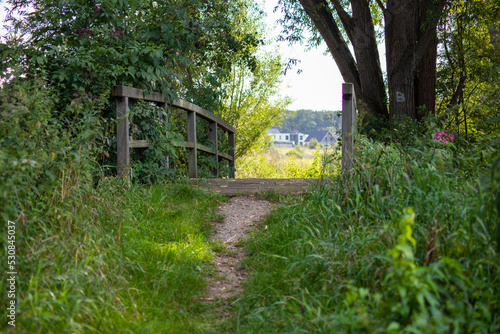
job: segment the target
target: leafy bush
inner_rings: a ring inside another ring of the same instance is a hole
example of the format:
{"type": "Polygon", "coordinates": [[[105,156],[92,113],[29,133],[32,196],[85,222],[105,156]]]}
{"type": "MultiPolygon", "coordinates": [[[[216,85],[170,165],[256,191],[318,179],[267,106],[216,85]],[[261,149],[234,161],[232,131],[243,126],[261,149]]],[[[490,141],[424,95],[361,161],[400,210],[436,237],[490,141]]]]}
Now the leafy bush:
{"type": "Polygon", "coordinates": [[[318,139],[312,138],[309,143],[309,148],[312,149],[316,149],[318,147],[319,143],[317,140],[318,139]]]}
{"type": "MultiPolygon", "coordinates": [[[[195,332],[206,324],[194,314],[199,306],[194,303],[204,293],[206,284],[204,277],[212,257],[214,245],[204,237],[211,230],[208,222],[215,218],[216,197],[180,184],[125,188],[120,180],[105,178],[95,161],[103,148],[95,143],[101,142],[105,121],[97,116],[100,106],[99,101],[90,99],[82,92],[67,109],[58,110],[54,96],[42,80],[5,83],[0,95],[0,205],[2,226],[0,258],[7,259],[7,220],[13,221],[16,226],[15,240],[16,252],[16,333],[111,332],[150,332],[154,333],[195,332]]],[[[1,312],[0,332],[6,332],[13,327],[7,326],[7,311],[5,307],[1,312]]],[[[2,261],[0,289],[7,291],[6,269],[7,261],[2,261]]],[[[0,295],[0,305],[8,305],[7,292],[0,295]]]]}

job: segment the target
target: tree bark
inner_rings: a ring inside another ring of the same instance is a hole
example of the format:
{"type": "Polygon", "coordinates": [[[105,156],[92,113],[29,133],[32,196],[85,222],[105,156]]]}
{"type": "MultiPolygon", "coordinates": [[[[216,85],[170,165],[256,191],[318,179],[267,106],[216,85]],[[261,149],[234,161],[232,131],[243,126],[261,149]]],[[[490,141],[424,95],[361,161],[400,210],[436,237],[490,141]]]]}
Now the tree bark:
{"type": "Polygon", "coordinates": [[[350,40],[353,44],[356,61],[344,40],[326,0],[299,0],[302,6],[325,41],[342,75],[345,82],[353,83],[357,96],[361,102],[362,111],[379,119],[388,119],[388,111],[385,102],[385,89],[380,65],[375,33],[368,2],[361,0],[352,1],[353,11],[353,18],[345,12],[337,1],[332,0],[350,40]]]}
{"type": "Polygon", "coordinates": [[[434,112],[436,95],[435,90],[436,73],[437,41],[436,24],[446,0],[387,0],[385,6],[382,1],[376,1],[384,14],[387,70],[389,99],[389,111],[387,107],[385,88],[380,63],[374,26],[369,0],[350,0],[352,16],[347,12],[340,0],[330,0],[353,47],[355,60],[344,40],[327,0],[298,0],[325,41],[345,81],[352,82],[364,112],[375,117],[385,123],[387,119],[391,121],[403,119],[407,117],[418,120],[427,114],[434,112]],[[422,113],[417,113],[417,107],[425,106],[422,113]]]}
{"type": "Polygon", "coordinates": [[[445,1],[441,0],[434,1],[430,0],[388,0],[386,9],[384,13],[386,34],[387,65],[389,89],[390,112],[391,120],[403,119],[405,117],[420,120],[426,115],[434,112],[436,96],[435,88],[436,78],[437,42],[436,26],[439,17],[438,13],[442,11],[445,1]],[[417,108],[424,107],[421,113],[417,113],[417,108]]]}
{"type": "Polygon", "coordinates": [[[408,117],[412,119],[416,119],[415,106],[415,81],[414,76],[415,56],[418,31],[418,2],[413,0],[388,0],[386,9],[384,13],[385,20],[387,63],[390,117],[391,121],[398,120],[408,117]]]}

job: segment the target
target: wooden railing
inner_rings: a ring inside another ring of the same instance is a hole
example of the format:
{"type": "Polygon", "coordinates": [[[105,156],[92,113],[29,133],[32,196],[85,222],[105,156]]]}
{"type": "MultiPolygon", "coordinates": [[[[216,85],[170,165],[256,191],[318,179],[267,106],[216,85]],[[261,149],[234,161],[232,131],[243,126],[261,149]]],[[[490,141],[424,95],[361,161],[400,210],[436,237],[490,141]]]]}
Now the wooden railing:
{"type": "Polygon", "coordinates": [[[147,95],[142,90],[126,86],[114,86],[111,94],[116,98],[116,113],[118,121],[117,132],[117,170],[119,177],[127,176],[129,172],[130,154],[130,148],[144,148],[148,147],[152,144],[145,140],[131,140],[129,136],[129,118],[128,116],[130,100],[140,100],[156,103],[165,110],[167,106],[177,108],[187,112],[187,141],[180,143],[173,142],[172,144],[179,147],[185,147],[188,151],[188,174],[190,178],[198,178],[197,161],[197,151],[202,151],[213,155],[216,167],[211,171],[215,178],[219,176],[218,166],[220,161],[224,159],[229,162],[230,173],[230,177],[234,178],[235,148],[235,129],[226,121],[218,117],[206,110],[192,103],[181,99],[177,101],[170,103],[164,95],[154,92],[147,95]],[[213,148],[208,147],[197,143],[196,132],[196,118],[197,116],[208,121],[210,129],[210,138],[213,148]],[[218,150],[218,127],[226,132],[228,136],[229,152],[225,153],[218,150]]]}

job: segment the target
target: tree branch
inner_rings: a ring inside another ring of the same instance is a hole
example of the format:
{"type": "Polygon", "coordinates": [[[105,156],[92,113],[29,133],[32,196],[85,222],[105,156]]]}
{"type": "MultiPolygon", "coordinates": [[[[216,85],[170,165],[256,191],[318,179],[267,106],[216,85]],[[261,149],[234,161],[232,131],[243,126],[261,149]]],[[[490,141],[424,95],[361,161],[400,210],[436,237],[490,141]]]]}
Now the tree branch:
{"type": "Polygon", "coordinates": [[[376,0],[376,2],[382,11],[383,12],[385,12],[386,9],[381,1],[382,0],[376,0]]]}
{"type": "Polygon", "coordinates": [[[351,41],[353,40],[353,22],[352,18],[345,10],[338,0],[331,0],[332,4],[333,4],[338,15],[345,29],[348,36],[351,41]]]}
{"type": "Polygon", "coordinates": [[[325,41],[343,77],[346,82],[352,82],[355,86],[356,91],[361,91],[361,84],[359,74],[356,63],[352,54],[343,38],[338,26],[334,19],[326,1],[327,0],[299,0],[306,13],[311,19],[325,41]]]}
{"type": "Polygon", "coordinates": [[[452,97],[449,104],[448,103],[448,108],[452,108],[453,106],[457,105],[458,101],[458,99],[465,86],[465,84],[467,77],[464,75],[462,75],[460,79],[459,83],[455,92],[452,97]]]}

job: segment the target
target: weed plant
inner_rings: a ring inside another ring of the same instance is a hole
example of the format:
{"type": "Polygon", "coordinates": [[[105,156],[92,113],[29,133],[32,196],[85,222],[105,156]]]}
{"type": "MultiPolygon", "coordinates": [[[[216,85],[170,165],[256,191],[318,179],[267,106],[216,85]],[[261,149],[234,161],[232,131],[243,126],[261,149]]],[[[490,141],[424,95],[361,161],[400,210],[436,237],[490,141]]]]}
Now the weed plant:
{"type": "Polygon", "coordinates": [[[345,178],[336,178],[306,196],[285,203],[262,223],[265,227],[247,242],[248,252],[254,255],[245,262],[253,274],[247,283],[245,296],[235,305],[237,315],[227,327],[245,333],[339,333],[456,333],[477,332],[490,333],[500,331],[500,278],[498,248],[495,236],[495,226],[499,221],[498,202],[499,178],[496,170],[490,168],[492,161],[498,162],[498,152],[492,142],[465,147],[436,140],[432,134],[436,131],[431,125],[428,132],[411,145],[387,145],[358,136],[353,172],[345,178]]]}

